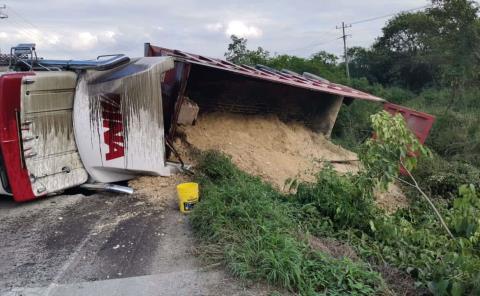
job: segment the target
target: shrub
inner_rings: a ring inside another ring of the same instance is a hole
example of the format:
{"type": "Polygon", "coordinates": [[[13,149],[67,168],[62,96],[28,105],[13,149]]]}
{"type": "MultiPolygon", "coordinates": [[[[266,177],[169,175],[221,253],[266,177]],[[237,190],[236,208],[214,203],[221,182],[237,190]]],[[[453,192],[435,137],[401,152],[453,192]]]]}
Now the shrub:
{"type": "Polygon", "coordinates": [[[404,88],[396,87],[392,87],[384,89],[383,97],[390,102],[397,104],[402,104],[412,99],[416,96],[415,93],[412,92],[404,88]]]}
{"type": "Polygon", "coordinates": [[[455,197],[460,186],[466,184],[472,184],[480,188],[480,170],[469,164],[458,161],[447,161],[436,154],[433,159],[421,159],[415,172],[415,176],[419,181],[423,188],[428,191],[431,195],[444,198],[451,199],[455,197]]]}
{"type": "Polygon", "coordinates": [[[475,186],[471,185],[462,185],[459,190],[460,197],[454,200],[451,220],[451,224],[456,234],[469,240],[474,246],[478,245],[480,238],[480,198],[476,191],[475,186]]]}
{"type": "Polygon", "coordinates": [[[357,151],[359,149],[359,145],[372,135],[372,130],[370,126],[370,115],[377,112],[381,109],[381,105],[358,100],[347,106],[342,106],[338,115],[336,122],[332,131],[332,137],[333,141],[353,151],[357,151]]]}
{"type": "Polygon", "coordinates": [[[233,274],[243,279],[264,280],[274,285],[305,295],[313,295],[321,293],[367,295],[378,294],[385,290],[382,278],[367,265],[346,259],[336,259],[312,250],[300,237],[306,237],[302,230],[300,221],[295,219],[298,215],[297,209],[270,186],[238,170],[227,157],[215,152],[207,152],[200,161],[198,178],[202,184],[201,201],[191,213],[190,218],[196,234],[202,241],[207,254],[221,259],[233,274]],[[217,251],[212,254],[212,249],[217,251]]]}
{"type": "Polygon", "coordinates": [[[418,287],[428,288],[434,295],[459,295],[464,294],[477,295],[480,291],[478,283],[480,276],[480,260],[477,240],[480,238],[478,214],[480,209],[478,196],[474,195],[474,189],[462,187],[461,198],[457,199],[452,210],[437,204],[446,217],[449,224],[455,231],[458,241],[450,239],[439,225],[430,208],[422,202],[414,201],[411,208],[400,211],[391,216],[384,215],[371,203],[363,203],[353,200],[362,196],[356,193],[363,190],[362,183],[352,182],[351,177],[340,176],[331,170],[320,174],[316,184],[300,184],[298,193],[288,199],[303,213],[299,217],[311,233],[317,236],[329,236],[346,241],[355,248],[358,253],[365,261],[380,264],[387,263],[409,273],[416,281],[418,287]],[[351,207],[353,204],[359,208],[351,207]],[[348,213],[343,212],[348,208],[348,213]]]}
{"type": "Polygon", "coordinates": [[[308,206],[313,206],[317,215],[330,219],[335,229],[343,229],[353,227],[367,231],[369,228],[369,221],[374,218],[375,214],[371,189],[362,187],[358,185],[357,177],[351,175],[343,176],[339,176],[330,166],[321,171],[318,175],[315,183],[303,183],[298,186],[296,194],[291,199],[301,204],[306,214],[312,211],[308,206]]]}

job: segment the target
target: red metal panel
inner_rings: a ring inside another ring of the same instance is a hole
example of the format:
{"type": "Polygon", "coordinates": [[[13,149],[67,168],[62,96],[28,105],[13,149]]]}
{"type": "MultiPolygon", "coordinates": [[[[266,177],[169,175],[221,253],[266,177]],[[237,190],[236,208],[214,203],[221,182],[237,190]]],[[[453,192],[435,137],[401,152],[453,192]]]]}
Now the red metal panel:
{"type": "Polygon", "coordinates": [[[0,76],[0,146],[4,161],[4,163],[14,200],[20,202],[31,200],[35,198],[29,177],[28,171],[22,162],[21,155],[22,152],[17,121],[17,113],[20,112],[20,96],[22,77],[35,74],[31,73],[15,73],[13,74],[7,74],[0,76]]]}
{"type": "Polygon", "coordinates": [[[224,60],[189,53],[178,50],[163,48],[146,44],[145,51],[145,55],[150,56],[173,56],[176,60],[198,65],[204,67],[214,68],[225,71],[231,72],[248,77],[279,83],[323,93],[327,93],[342,96],[348,98],[359,99],[380,102],[385,102],[380,98],[367,93],[356,90],[347,86],[337,84],[316,79],[279,71],[273,69],[261,68],[255,68],[245,65],[236,65],[224,60]]]}
{"type": "MultiPolygon", "coordinates": [[[[390,103],[384,103],[384,109],[388,112],[394,115],[400,113],[404,118],[406,122],[408,127],[417,137],[421,144],[424,144],[427,138],[435,120],[435,116],[425,113],[421,112],[398,105],[390,103]]],[[[400,164],[400,173],[403,175],[408,176],[406,169],[400,164]]],[[[418,154],[414,151],[408,153],[411,156],[417,156],[418,154]]]]}
{"type": "Polygon", "coordinates": [[[435,120],[435,116],[408,108],[390,103],[384,103],[384,109],[391,114],[395,114],[399,113],[405,118],[407,125],[410,129],[417,137],[422,144],[424,144],[427,138],[435,120]]]}

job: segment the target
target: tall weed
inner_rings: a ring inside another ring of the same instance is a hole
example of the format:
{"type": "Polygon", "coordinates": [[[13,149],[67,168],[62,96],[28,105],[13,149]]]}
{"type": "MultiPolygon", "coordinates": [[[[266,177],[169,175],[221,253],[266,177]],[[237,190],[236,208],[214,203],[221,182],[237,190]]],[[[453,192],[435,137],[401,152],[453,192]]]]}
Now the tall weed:
{"type": "Polygon", "coordinates": [[[368,265],[346,259],[336,259],[312,250],[301,237],[305,237],[305,230],[297,219],[299,215],[297,209],[284,197],[270,186],[261,181],[238,170],[227,157],[215,152],[209,152],[204,155],[199,167],[198,179],[201,183],[201,201],[191,214],[190,218],[196,234],[205,246],[216,245],[227,268],[235,275],[243,279],[264,280],[274,285],[305,295],[314,295],[326,293],[333,295],[347,294],[366,295],[378,294],[386,289],[379,274],[371,270],[368,265]]]}

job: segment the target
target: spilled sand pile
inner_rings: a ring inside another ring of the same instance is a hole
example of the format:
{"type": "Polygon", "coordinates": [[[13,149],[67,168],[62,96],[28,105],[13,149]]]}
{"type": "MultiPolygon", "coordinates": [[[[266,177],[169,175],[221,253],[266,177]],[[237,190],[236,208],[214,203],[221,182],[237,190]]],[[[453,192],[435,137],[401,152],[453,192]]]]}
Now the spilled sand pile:
{"type": "MultiPolygon", "coordinates": [[[[356,172],[358,168],[357,158],[356,154],[332,143],[321,134],[315,133],[299,122],[283,122],[273,115],[259,116],[219,113],[209,113],[198,118],[196,125],[181,128],[179,132],[184,134],[183,141],[195,148],[203,151],[208,150],[218,150],[232,157],[232,161],[241,169],[253,175],[258,176],[280,189],[284,188],[286,179],[295,178],[302,181],[314,181],[314,175],[331,160],[335,169],[340,172],[356,172]]],[[[182,147],[182,141],[178,140],[175,144],[179,149],[185,161],[192,161],[182,147]]]]}
{"type": "MultiPolygon", "coordinates": [[[[286,190],[285,184],[288,179],[310,182],[315,181],[315,176],[326,164],[331,163],[334,169],[341,173],[355,173],[360,169],[356,154],[332,143],[321,134],[314,132],[300,122],[284,122],[274,115],[261,116],[224,113],[208,113],[200,116],[194,126],[179,127],[179,136],[174,144],[185,163],[194,164],[195,160],[192,156],[192,150],[217,150],[230,156],[234,164],[244,171],[253,175],[258,176],[280,190],[286,190]]],[[[388,213],[394,213],[398,208],[408,207],[408,201],[399,188],[392,184],[387,192],[376,192],[378,205],[388,213]]]]}
{"type": "Polygon", "coordinates": [[[153,206],[158,207],[158,209],[162,210],[172,204],[172,200],[176,200],[175,194],[176,186],[177,185],[184,182],[187,182],[188,176],[183,175],[179,174],[175,174],[169,177],[153,176],[142,176],[135,179],[129,181],[129,186],[133,188],[136,195],[142,196],[148,202],[153,206]]]}

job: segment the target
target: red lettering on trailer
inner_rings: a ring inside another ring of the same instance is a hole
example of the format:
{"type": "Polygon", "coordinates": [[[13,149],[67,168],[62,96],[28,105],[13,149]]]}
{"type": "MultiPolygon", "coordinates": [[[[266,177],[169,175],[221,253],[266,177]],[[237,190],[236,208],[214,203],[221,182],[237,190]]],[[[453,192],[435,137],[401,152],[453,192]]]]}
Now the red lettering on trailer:
{"type": "Polygon", "coordinates": [[[106,130],[104,132],[103,136],[105,144],[108,146],[108,151],[106,154],[106,161],[111,160],[125,156],[124,155],[124,148],[123,125],[121,110],[120,106],[120,96],[117,94],[113,94],[110,93],[106,94],[102,94],[101,99],[103,126],[106,130]]]}

